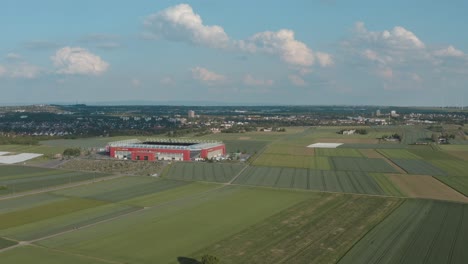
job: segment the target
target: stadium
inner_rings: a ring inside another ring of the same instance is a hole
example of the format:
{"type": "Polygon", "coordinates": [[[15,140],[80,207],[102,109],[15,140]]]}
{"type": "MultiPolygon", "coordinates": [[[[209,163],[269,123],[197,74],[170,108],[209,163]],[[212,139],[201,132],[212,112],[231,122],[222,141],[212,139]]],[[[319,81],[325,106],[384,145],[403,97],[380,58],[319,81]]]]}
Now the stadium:
{"type": "Polygon", "coordinates": [[[121,159],[142,160],[154,161],[157,160],[164,160],[187,161],[200,159],[209,159],[221,156],[226,154],[226,149],[224,143],[219,141],[203,141],[193,140],[171,139],[164,139],[150,138],[143,141],[137,139],[133,139],[113,142],[108,143],[105,150],[109,153],[110,157],[121,159]]]}

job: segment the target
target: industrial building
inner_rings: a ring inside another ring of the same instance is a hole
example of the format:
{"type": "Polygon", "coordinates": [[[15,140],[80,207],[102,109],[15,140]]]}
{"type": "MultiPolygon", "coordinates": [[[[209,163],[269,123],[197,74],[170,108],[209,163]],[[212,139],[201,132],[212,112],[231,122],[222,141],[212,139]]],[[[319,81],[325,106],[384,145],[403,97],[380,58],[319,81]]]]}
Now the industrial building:
{"type": "Polygon", "coordinates": [[[158,160],[168,160],[185,161],[201,159],[209,159],[225,155],[226,153],[226,149],[224,143],[217,141],[204,141],[194,140],[172,139],[164,139],[150,138],[143,141],[135,139],[111,142],[106,146],[106,150],[109,154],[112,157],[120,159],[143,160],[153,161],[158,160]]]}

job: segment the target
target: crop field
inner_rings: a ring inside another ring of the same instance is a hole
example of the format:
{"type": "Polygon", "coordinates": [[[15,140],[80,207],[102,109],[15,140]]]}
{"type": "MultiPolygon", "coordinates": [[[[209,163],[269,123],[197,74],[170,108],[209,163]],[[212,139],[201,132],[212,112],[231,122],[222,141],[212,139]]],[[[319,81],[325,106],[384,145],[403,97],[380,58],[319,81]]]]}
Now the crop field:
{"type": "Polygon", "coordinates": [[[304,146],[296,146],[283,143],[275,143],[268,146],[264,153],[271,154],[279,154],[297,156],[314,156],[315,154],[315,149],[306,147],[304,146]]]}
{"type": "Polygon", "coordinates": [[[162,207],[151,208],[107,223],[68,233],[39,242],[38,244],[51,248],[73,253],[95,257],[113,261],[132,263],[177,263],[177,258],[189,256],[193,252],[197,252],[213,243],[235,234],[252,225],[259,222],[311,197],[312,193],[233,187],[229,187],[208,193],[200,199],[187,199],[183,201],[177,201],[162,207]],[[215,214],[216,220],[212,221],[215,214]]]}
{"type": "Polygon", "coordinates": [[[381,195],[385,194],[390,195],[384,191],[373,177],[365,173],[359,172],[329,171],[323,171],[315,170],[273,167],[267,167],[249,166],[234,182],[235,184],[281,188],[306,189],[311,190],[332,192],[359,193],[381,195]]]}
{"type": "Polygon", "coordinates": [[[379,149],[378,152],[390,159],[421,159],[423,158],[414,153],[409,150],[403,149],[379,149]]]}
{"type": "Polygon", "coordinates": [[[388,217],[368,233],[337,263],[343,264],[350,263],[420,263],[465,263],[468,258],[468,252],[466,248],[468,241],[468,205],[464,204],[417,200],[408,200],[388,217]]]}
{"type": "Polygon", "coordinates": [[[370,173],[370,174],[379,185],[384,192],[386,194],[390,196],[403,197],[407,196],[406,195],[399,186],[392,181],[389,177],[389,176],[383,173],[370,173]]]}
{"type": "Polygon", "coordinates": [[[6,239],[0,237],[0,249],[9,247],[17,244],[17,242],[6,239]]]}
{"type": "Polygon", "coordinates": [[[409,197],[432,199],[443,200],[468,203],[468,198],[451,188],[434,178],[430,176],[424,175],[412,175],[392,174],[388,175],[389,179],[402,191],[409,197]]]}
{"type": "Polygon", "coordinates": [[[76,172],[72,171],[49,169],[20,166],[8,166],[2,165],[0,172],[0,186],[4,186],[0,190],[0,195],[12,194],[18,192],[44,188],[82,181],[108,176],[110,174],[96,173],[76,172]]]}
{"type": "Polygon", "coordinates": [[[344,171],[352,171],[373,172],[377,172],[388,173],[397,172],[395,168],[383,159],[358,158],[352,157],[331,157],[330,162],[332,166],[335,170],[344,171]]]}
{"type": "Polygon", "coordinates": [[[346,143],[342,145],[341,145],[337,148],[341,148],[360,149],[403,149],[410,148],[408,147],[410,146],[397,143],[387,143],[382,142],[379,144],[366,144],[346,143]]]}
{"type": "Polygon", "coordinates": [[[314,151],[316,151],[316,155],[320,156],[337,157],[363,157],[363,155],[358,150],[354,149],[342,149],[338,148],[332,149],[333,148],[326,149],[328,148],[319,148],[314,151]]]}
{"type": "Polygon", "coordinates": [[[268,141],[250,140],[226,140],[222,142],[224,142],[226,147],[226,152],[229,153],[240,153],[238,152],[253,154],[260,151],[261,150],[268,144],[268,141]]]}
{"type": "Polygon", "coordinates": [[[312,198],[287,209],[223,240],[214,243],[195,254],[196,257],[207,253],[217,256],[222,256],[222,263],[334,263],[344,255],[357,239],[362,236],[383,219],[402,202],[394,199],[371,198],[367,199],[362,197],[338,195],[334,194],[322,195],[317,194],[312,198]]]}
{"type": "Polygon", "coordinates": [[[445,151],[449,154],[456,158],[461,159],[467,161],[468,161],[468,151],[445,151]]]}
{"type": "Polygon", "coordinates": [[[24,247],[16,248],[15,249],[5,252],[1,254],[2,260],[2,264],[27,264],[31,263],[38,264],[62,264],[66,263],[71,264],[103,264],[110,263],[106,261],[88,257],[76,255],[68,253],[36,246],[28,246],[24,247]]]}
{"type": "Polygon", "coordinates": [[[437,179],[442,182],[446,184],[452,188],[468,197],[468,177],[451,177],[441,176],[437,176],[437,179]]]}
{"type": "Polygon", "coordinates": [[[442,151],[426,150],[415,149],[411,149],[410,152],[424,159],[425,160],[447,160],[454,159],[454,157],[442,151]]]}
{"type": "Polygon", "coordinates": [[[227,182],[233,178],[244,166],[244,165],[236,163],[191,163],[187,162],[183,163],[179,162],[180,163],[174,163],[169,170],[165,173],[164,177],[171,179],[175,179],[199,181],[218,182],[227,182]]]}
{"type": "Polygon", "coordinates": [[[400,127],[399,130],[399,134],[402,135],[402,139],[401,143],[404,144],[411,144],[428,142],[432,142],[431,138],[432,134],[432,132],[422,127],[419,127],[416,126],[412,127],[400,127]]]}
{"type": "Polygon", "coordinates": [[[125,186],[122,186],[122,180],[118,182],[109,184],[114,184],[114,188],[110,188],[106,183],[102,183],[99,187],[106,186],[106,189],[97,187],[80,186],[76,188],[63,190],[54,192],[54,194],[84,198],[110,202],[119,202],[145,195],[152,194],[183,186],[189,184],[189,182],[163,179],[163,180],[146,177],[137,177],[131,176],[130,179],[123,179],[129,184],[125,186]]]}
{"type": "Polygon", "coordinates": [[[447,172],[435,166],[430,163],[423,160],[407,159],[391,159],[392,161],[404,170],[410,174],[420,175],[443,176],[447,176],[447,172]]]}
{"type": "Polygon", "coordinates": [[[278,154],[274,154],[262,153],[253,163],[253,165],[260,166],[276,166],[280,167],[301,168],[307,168],[314,169],[327,170],[331,169],[328,157],[308,156],[302,156],[296,155],[294,156],[290,155],[278,154]]]}
{"type": "Polygon", "coordinates": [[[449,176],[467,176],[468,178],[468,162],[461,160],[451,159],[453,160],[432,160],[431,163],[433,164],[444,171],[446,171],[449,176]]]}
{"type": "Polygon", "coordinates": [[[468,151],[468,143],[467,145],[463,144],[465,145],[447,144],[449,145],[440,145],[440,146],[443,150],[454,151],[468,151]]]}

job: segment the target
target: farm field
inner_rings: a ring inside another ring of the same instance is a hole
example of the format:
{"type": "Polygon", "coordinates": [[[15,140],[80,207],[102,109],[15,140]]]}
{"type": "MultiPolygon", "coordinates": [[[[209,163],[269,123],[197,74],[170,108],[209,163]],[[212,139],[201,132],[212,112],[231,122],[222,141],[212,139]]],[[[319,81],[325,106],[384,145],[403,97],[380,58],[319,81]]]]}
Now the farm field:
{"type": "Polygon", "coordinates": [[[468,205],[462,204],[433,201],[413,200],[408,200],[361,239],[338,263],[342,264],[353,263],[456,263],[464,263],[468,256],[466,249],[466,243],[468,243],[468,221],[464,221],[468,215],[468,205]]]}
{"type": "Polygon", "coordinates": [[[238,152],[253,154],[260,151],[261,150],[269,143],[268,141],[254,140],[225,140],[223,141],[225,144],[227,153],[240,153],[238,152]]]}
{"type": "Polygon", "coordinates": [[[347,172],[310,170],[310,169],[270,167],[249,166],[233,183],[243,185],[261,186],[279,188],[306,189],[311,190],[333,192],[358,193],[379,195],[390,194],[386,193],[374,179],[373,177],[365,173],[359,172],[347,172]]]}
{"type": "Polygon", "coordinates": [[[314,195],[310,193],[233,187],[222,189],[208,193],[200,199],[190,199],[182,201],[177,201],[166,206],[153,208],[97,226],[83,229],[39,242],[40,245],[69,252],[115,261],[133,263],[177,263],[177,258],[187,256],[208,246],[212,243],[230,236],[283,210],[314,195]],[[215,214],[216,220],[212,221],[215,214]]]}
{"type": "Polygon", "coordinates": [[[237,173],[239,173],[244,166],[243,164],[235,163],[206,163],[186,162],[184,163],[176,163],[172,164],[170,168],[163,176],[169,179],[174,179],[196,181],[221,182],[227,182],[231,180],[237,173]]]}
{"type": "Polygon", "coordinates": [[[392,160],[392,161],[404,170],[410,174],[420,175],[443,176],[447,176],[447,172],[433,165],[427,161],[422,160],[410,159],[399,159],[395,158],[390,160],[392,160]]]}
{"type": "Polygon", "coordinates": [[[332,166],[335,170],[342,171],[351,171],[374,172],[387,172],[385,173],[397,172],[395,168],[383,159],[358,158],[352,157],[331,157],[330,162],[332,166]]]}
{"type": "Polygon", "coordinates": [[[409,150],[405,149],[379,149],[378,152],[390,159],[396,158],[397,159],[422,159],[422,157],[414,153],[409,150]]]}
{"type": "Polygon", "coordinates": [[[436,179],[430,176],[422,175],[409,175],[393,174],[388,176],[393,183],[405,194],[410,197],[433,199],[454,201],[459,202],[463,202],[468,203],[468,198],[456,191],[442,183],[436,179]]]}
{"type": "Polygon", "coordinates": [[[0,190],[0,195],[4,195],[50,187],[82,181],[95,179],[108,176],[110,174],[80,172],[64,170],[50,169],[12,165],[2,165],[0,172],[0,186],[4,186],[0,190]]]}
{"type": "Polygon", "coordinates": [[[104,264],[108,262],[94,258],[72,254],[65,252],[60,252],[56,250],[41,247],[33,246],[27,246],[25,247],[16,248],[2,253],[1,252],[2,264],[28,264],[32,263],[37,264],[61,264],[65,263],[72,264],[104,264]]]}
{"type": "Polygon", "coordinates": [[[454,159],[450,160],[431,160],[431,163],[446,172],[450,176],[468,176],[468,162],[461,160],[454,159]]]}
{"type": "Polygon", "coordinates": [[[314,156],[315,154],[315,149],[306,147],[304,146],[298,146],[290,145],[283,143],[274,143],[270,145],[269,145],[267,149],[263,153],[270,154],[281,154],[285,155],[302,156],[314,156]]]}
{"type": "Polygon", "coordinates": [[[258,158],[254,160],[253,165],[260,166],[275,166],[280,167],[303,168],[318,169],[323,170],[327,170],[331,169],[328,157],[308,156],[303,156],[295,155],[295,156],[280,154],[276,154],[262,153],[258,158]]]}
{"type": "Polygon", "coordinates": [[[390,196],[403,197],[407,196],[405,194],[400,187],[391,180],[387,174],[381,173],[370,173],[370,174],[379,185],[381,187],[385,194],[389,195],[390,196]]]}
{"type": "Polygon", "coordinates": [[[353,244],[358,238],[362,236],[383,219],[402,202],[398,199],[366,198],[354,196],[330,194],[318,194],[311,198],[287,209],[221,241],[216,242],[195,254],[197,257],[207,253],[217,256],[222,256],[223,263],[335,263],[353,244]]]}
{"type": "Polygon", "coordinates": [[[363,155],[358,150],[352,149],[342,149],[338,148],[332,149],[333,148],[328,149],[324,148],[320,148],[315,150],[316,151],[316,155],[320,156],[337,157],[363,157],[363,155]]]}
{"type": "Polygon", "coordinates": [[[446,184],[452,188],[468,197],[468,177],[454,177],[440,176],[435,177],[440,181],[446,184]]]}
{"type": "Polygon", "coordinates": [[[399,134],[403,136],[402,137],[401,143],[409,145],[410,144],[429,142],[433,141],[431,140],[432,132],[422,127],[417,126],[409,127],[405,127],[401,126],[398,130],[399,130],[399,134]]]}

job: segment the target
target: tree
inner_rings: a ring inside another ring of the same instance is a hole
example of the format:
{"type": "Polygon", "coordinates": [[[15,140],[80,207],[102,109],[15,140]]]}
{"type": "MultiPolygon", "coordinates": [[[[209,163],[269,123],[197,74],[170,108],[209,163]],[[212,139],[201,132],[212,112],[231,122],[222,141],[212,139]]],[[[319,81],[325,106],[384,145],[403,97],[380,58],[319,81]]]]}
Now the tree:
{"type": "Polygon", "coordinates": [[[80,155],[81,154],[81,150],[78,148],[68,148],[64,150],[63,155],[67,157],[76,157],[80,155]]]}
{"type": "Polygon", "coordinates": [[[220,260],[216,257],[211,255],[206,255],[202,256],[201,260],[201,264],[220,264],[220,260]]]}

